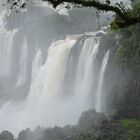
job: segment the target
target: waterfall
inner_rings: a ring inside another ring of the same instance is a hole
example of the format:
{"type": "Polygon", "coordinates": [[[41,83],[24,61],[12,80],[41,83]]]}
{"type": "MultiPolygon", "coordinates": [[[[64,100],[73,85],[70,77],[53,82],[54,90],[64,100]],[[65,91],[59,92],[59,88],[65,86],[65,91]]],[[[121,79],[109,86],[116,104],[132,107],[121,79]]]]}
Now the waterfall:
{"type": "Polygon", "coordinates": [[[102,101],[103,91],[102,87],[103,89],[104,77],[104,76],[107,64],[109,56],[109,52],[111,51],[108,50],[103,59],[100,72],[99,75],[99,77],[97,89],[95,96],[96,100],[95,101],[95,110],[98,112],[102,112],[103,110],[103,102],[102,101]]]}
{"type": "Polygon", "coordinates": [[[1,6],[0,9],[0,30],[3,29],[4,29],[4,22],[7,14],[6,10],[4,10],[1,6]]]}
{"type": "Polygon", "coordinates": [[[29,128],[33,129],[39,125],[43,127],[54,126],[56,125],[61,126],[68,125],[68,124],[72,125],[76,124],[82,111],[92,108],[95,106],[96,111],[102,112],[103,92],[104,76],[109,54],[109,50],[105,55],[102,61],[102,66],[97,70],[99,52],[100,36],[104,34],[104,32],[97,32],[81,34],[68,35],[64,40],[64,35],[68,34],[67,28],[71,22],[67,21],[64,17],[50,14],[46,18],[46,11],[42,16],[39,12],[40,17],[34,20],[34,13],[32,10],[28,13],[21,13],[17,14],[14,22],[14,16],[8,19],[13,24],[13,28],[17,28],[16,30],[10,31],[10,23],[4,26],[5,23],[3,19],[6,13],[2,13],[0,16],[1,21],[0,22],[0,97],[2,98],[0,101],[1,105],[0,112],[0,131],[5,130],[9,130],[15,134],[24,129],[29,128]],[[20,14],[23,20],[19,21],[20,14]],[[57,38],[63,38],[60,41],[55,39],[57,38]],[[21,22],[25,19],[24,24],[21,22]],[[49,43],[54,39],[53,43],[49,43]]]}
{"type": "Polygon", "coordinates": [[[27,42],[26,38],[24,38],[22,47],[20,53],[19,68],[19,72],[18,79],[16,85],[17,86],[19,86],[24,83],[26,79],[27,65],[27,42]]]}
{"type": "MultiPolygon", "coordinates": [[[[15,103],[9,102],[4,105],[0,110],[0,121],[1,125],[0,129],[7,129],[15,133],[20,130],[28,127],[33,128],[34,128],[38,125],[43,126],[47,126],[51,125],[53,126],[57,124],[60,125],[68,124],[73,122],[77,122],[78,117],[82,110],[79,111],[78,116],[76,112],[75,114],[77,117],[73,118],[68,116],[73,115],[73,113],[70,112],[68,108],[72,106],[73,104],[72,100],[68,100],[66,101],[62,100],[62,96],[58,89],[60,89],[64,79],[66,67],[67,67],[67,61],[69,57],[69,54],[72,48],[76,42],[76,40],[72,39],[65,39],[63,40],[54,41],[48,49],[48,52],[46,61],[42,66],[42,54],[40,48],[37,52],[34,58],[32,65],[32,78],[30,88],[30,90],[27,98],[26,101],[19,103],[15,103]],[[13,123],[16,118],[16,124],[13,123]],[[5,121],[2,120],[4,119],[5,121]]],[[[76,102],[74,102],[74,105],[76,105],[76,102]]],[[[75,108],[74,110],[71,112],[75,112],[75,108]]],[[[23,47],[26,50],[24,45],[25,41],[23,47]]],[[[22,55],[25,56],[27,55],[22,55]]],[[[24,65],[24,60],[23,63],[24,65]]]]}
{"type": "Polygon", "coordinates": [[[79,37],[68,35],[66,39],[54,41],[51,43],[49,47],[44,45],[42,48],[38,45],[39,46],[34,47],[36,42],[33,44],[33,48],[29,50],[30,45],[29,41],[26,36],[19,36],[19,38],[23,37],[20,47],[14,47],[15,41],[18,41],[14,39],[15,32],[12,34],[6,31],[4,34],[4,39],[0,35],[0,39],[2,40],[0,56],[1,60],[0,66],[5,69],[5,72],[7,68],[11,72],[10,68],[14,62],[14,66],[18,68],[16,76],[17,80],[15,88],[21,88],[19,87],[28,88],[23,84],[27,82],[28,76],[30,76],[29,86],[29,90],[26,92],[26,96],[23,101],[19,102],[11,101],[7,102],[1,107],[0,112],[0,130],[7,129],[14,133],[16,133],[23,129],[28,128],[34,129],[38,125],[45,127],[58,125],[63,126],[69,124],[76,124],[81,113],[83,111],[93,107],[89,102],[89,95],[96,93],[98,103],[97,101],[96,105],[100,105],[102,101],[102,94],[101,96],[103,86],[104,74],[107,63],[109,52],[105,55],[103,60],[99,78],[97,91],[93,91],[93,86],[94,82],[97,82],[95,74],[96,68],[95,68],[97,61],[97,57],[99,50],[100,37],[93,35],[88,37],[84,37],[80,36],[82,39],[81,44],[77,38],[79,37]],[[61,90],[66,87],[68,83],[74,90],[65,89],[65,91],[61,90]],[[65,79],[72,79],[67,83],[65,83],[65,79]],[[66,96],[68,92],[71,95],[64,98],[64,93],[66,96]],[[12,57],[15,53],[19,53],[19,55],[15,55],[12,60],[12,57]],[[3,50],[3,46],[5,46],[4,50],[5,53],[1,53],[3,50]],[[9,43],[5,41],[8,37],[9,43]],[[32,49],[34,53],[29,53],[32,49]],[[79,51],[75,52],[76,48],[79,51]],[[13,49],[18,48],[17,51],[13,49]],[[16,118],[16,125],[14,122],[16,118]],[[73,63],[74,60],[77,63],[73,63]],[[5,62],[5,68],[3,66],[5,62]],[[29,59],[31,59],[29,64],[29,59]]]}
{"type": "MultiPolygon", "coordinates": [[[[76,81],[75,94],[79,93],[78,97],[79,96],[81,96],[83,101],[82,100],[83,104],[85,103],[88,104],[87,101],[88,103],[87,97],[88,99],[90,92],[91,94],[91,90],[94,79],[94,66],[96,58],[98,52],[98,48],[100,39],[99,37],[92,36],[94,37],[87,38],[84,43],[79,59],[79,64],[76,75],[76,81]]],[[[89,105],[90,107],[90,104],[89,105]]]]}
{"type": "Polygon", "coordinates": [[[8,31],[3,30],[1,31],[0,32],[0,75],[2,76],[6,75],[10,75],[11,71],[12,57],[12,50],[14,38],[16,31],[17,30],[6,32],[8,31]]]}
{"type": "Polygon", "coordinates": [[[42,56],[42,52],[40,48],[37,52],[35,57],[32,63],[32,82],[34,80],[38,72],[40,67],[41,67],[43,60],[42,56]]]}
{"type": "Polygon", "coordinates": [[[48,50],[48,54],[47,59],[45,63],[38,71],[36,78],[33,82],[31,86],[31,89],[30,94],[34,94],[32,95],[34,96],[36,92],[38,96],[43,95],[44,97],[47,96],[47,98],[52,97],[52,99],[54,95],[58,91],[60,86],[63,81],[65,73],[65,71],[70,50],[73,46],[75,44],[76,40],[71,40],[65,39],[67,40],[60,40],[52,43],[48,50]]]}

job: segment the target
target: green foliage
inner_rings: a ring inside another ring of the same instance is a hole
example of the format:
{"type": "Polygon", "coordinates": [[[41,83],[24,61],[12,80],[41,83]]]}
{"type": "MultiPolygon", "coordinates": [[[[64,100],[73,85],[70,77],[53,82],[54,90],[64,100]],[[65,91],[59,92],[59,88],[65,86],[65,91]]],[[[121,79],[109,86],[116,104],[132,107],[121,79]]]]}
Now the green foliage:
{"type": "Polygon", "coordinates": [[[50,128],[45,130],[43,134],[43,138],[42,136],[41,140],[47,140],[45,139],[50,140],[65,140],[66,137],[62,129],[63,128],[57,127],[53,127],[55,128],[50,128]]]}
{"type": "Polygon", "coordinates": [[[140,1],[138,0],[134,0],[133,2],[132,0],[133,13],[133,15],[138,16],[140,16],[140,1]]]}
{"type": "Polygon", "coordinates": [[[17,140],[31,140],[32,137],[30,129],[29,128],[20,132],[17,140]]]}
{"type": "Polygon", "coordinates": [[[79,119],[78,127],[82,129],[87,129],[92,128],[92,129],[97,127],[100,123],[103,123],[101,122],[107,119],[105,118],[104,114],[95,112],[93,109],[91,110],[90,110],[83,112],[80,118],[79,119]]]}
{"type": "Polygon", "coordinates": [[[12,133],[8,131],[3,131],[0,135],[0,140],[14,140],[14,137],[12,133]]]}
{"type": "Polygon", "coordinates": [[[125,120],[121,120],[121,123],[125,129],[127,134],[128,140],[139,140],[140,138],[140,120],[128,119],[123,119],[125,120]]]}
{"type": "Polygon", "coordinates": [[[83,113],[79,121],[79,124],[75,126],[69,126],[62,128],[56,127],[48,129],[47,128],[44,132],[44,136],[39,140],[139,140],[140,125],[140,121],[127,119],[119,120],[114,120],[108,121],[107,119],[103,119],[99,124],[98,120],[97,116],[105,118],[99,113],[97,113],[93,110],[89,110],[89,111],[83,113]],[[95,121],[97,121],[98,123],[98,125],[94,125],[95,121]]]}
{"type": "MultiPolygon", "coordinates": [[[[140,136],[140,120],[129,119],[115,120],[110,120],[110,121],[106,118],[105,118],[103,114],[95,112],[94,110],[89,110],[84,112],[83,112],[81,116],[78,124],[74,126],[57,127],[49,128],[45,129],[39,128],[32,132],[28,129],[21,131],[17,140],[139,140],[140,136]]],[[[5,131],[0,134],[0,140],[14,140],[13,136],[10,132],[6,131],[5,131]]]]}
{"type": "Polygon", "coordinates": [[[137,23],[140,23],[140,1],[138,0],[132,0],[131,3],[132,6],[130,7],[132,8],[129,8],[130,6],[127,6],[126,3],[122,2],[122,1],[118,3],[118,2],[115,4],[122,12],[125,17],[125,21],[118,13],[115,15],[113,16],[115,17],[113,21],[110,23],[111,29],[116,30],[118,30],[120,28],[125,28],[135,25],[137,23]],[[135,21],[136,19],[136,22],[135,21]]]}
{"type": "Polygon", "coordinates": [[[116,23],[116,21],[114,21],[110,23],[110,25],[111,29],[116,30],[120,29],[119,28],[119,27],[116,23]]]}
{"type": "Polygon", "coordinates": [[[139,28],[139,25],[138,25],[133,27],[123,30],[125,31],[120,32],[119,36],[120,36],[118,47],[116,54],[116,59],[121,66],[132,69],[140,68],[140,39],[139,37],[140,35],[139,29],[136,28],[139,28]]]}

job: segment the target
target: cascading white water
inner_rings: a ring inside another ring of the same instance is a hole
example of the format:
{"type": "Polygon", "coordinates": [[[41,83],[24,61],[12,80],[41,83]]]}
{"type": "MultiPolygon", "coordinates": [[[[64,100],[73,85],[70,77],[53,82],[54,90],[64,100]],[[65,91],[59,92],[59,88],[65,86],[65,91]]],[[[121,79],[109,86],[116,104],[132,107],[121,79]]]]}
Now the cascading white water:
{"type": "MultiPolygon", "coordinates": [[[[68,98],[63,98],[63,94],[61,92],[61,88],[65,87],[65,83],[64,81],[65,77],[71,78],[66,74],[67,68],[67,62],[71,60],[70,54],[77,40],[72,38],[70,36],[63,40],[59,40],[52,43],[50,47],[47,49],[46,60],[43,65],[43,54],[42,49],[38,47],[34,54],[32,62],[31,75],[31,80],[30,89],[24,102],[18,103],[6,103],[0,110],[0,124],[1,122],[0,130],[7,129],[15,133],[27,127],[34,128],[38,125],[46,127],[52,125],[52,126],[56,125],[75,124],[82,111],[88,109],[92,107],[89,103],[88,97],[92,92],[96,92],[97,97],[96,108],[101,102],[101,95],[105,70],[107,63],[109,52],[105,55],[103,60],[99,80],[97,91],[92,91],[92,87],[94,79],[94,71],[97,53],[98,54],[100,38],[94,35],[86,38],[79,54],[78,60],[76,60],[78,63],[75,70],[71,72],[76,74],[74,78],[75,81],[74,90],[68,98]],[[16,119],[16,125],[14,120],[16,119]]],[[[27,76],[27,65],[28,61],[27,57],[28,51],[28,46],[26,38],[24,38],[20,49],[19,61],[19,68],[18,79],[16,83],[16,87],[26,82],[27,76]]],[[[10,66],[12,61],[9,61],[11,58],[13,36],[12,37],[10,43],[11,46],[7,45],[6,46],[10,50],[7,56],[10,66]]],[[[1,55],[2,58],[6,58],[5,57],[1,55]]],[[[3,38],[2,41],[6,41],[3,38]]],[[[1,45],[1,47],[4,46],[6,45],[1,45]]],[[[10,67],[7,68],[10,70],[10,67]]],[[[10,38],[11,36],[7,37],[10,38]]]]}
{"type": "MultiPolygon", "coordinates": [[[[109,55],[109,51],[105,56],[103,60],[101,70],[99,69],[100,73],[99,80],[97,80],[96,71],[97,56],[99,51],[100,35],[105,33],[103,32],[97,32],[78,35],[69,35],[66,39],[55,41],[49,46],[48,45],[56,34],[52,32],[57,32],[57,22],[59,22],[61,18],[55,15],[56,21],[52,20],[50,15],[47,25],[45,21],[45,26],[42,24],[43,20],[33,21],[34,22],[38,22],[38,25],[28,27],[28,24],[32,25],[32,22],[27,22],[25,26],[22,23],[18,25],[18,20],[14,28],[18,27],[18,30],[8,31],[4,29],[4,21],[0,22],[0,88],[0,92],[14,97],[9,99],[9,97],[5,100],[5,104],[0,109],[0,131],[9,130],[15,134],[16,133],[28,127],[32,129],[39,125],[45,127],[57,125],[63,126],[69,124],[76,124],[81,113],[83,111],[94,107],[89,103],[89,99],[92,93],[93,103],[96,92],[95,107],[97,111],[102,111],[102,90],[104,78],[104,75],[109,55]],[[21,95],[24,89],[26,93],[17,102],[14,98],[21,95]],[[97,92],[93,87],[98,81],[97,92]],[[44,31],[44,26],[46,29],[46,25],[48,29],[44,31]],[[56,24],[51,24],[56,22],[56,24]]],[[[34,16],[29,14],[26,18],[32,20],[34,16]]],[[[8,24],[10,29],[12,24],[8,24]]],[[[62,32],[62,28],[58,33],[62,32]]],[[[1,20],[4,13],[0,18],[1,20]]],[[[63,36],[65,34],[59,34],[63,36]]],[[[10,23],[15,23],[14,21],[10,23]]],[[[62,24],[58,24],[58,26],[62,24]]]]}
{"type": "Polygon", "coordinates": [[[7,12],[6,14],[6,10],[2,9],[2,7],[0,7],[0,77],[3,76],[9,76],[11,73],[12,57],[12,52],[15,33],[17,32],[17,30],[7,31],[6,30],[5,28],[4,30],[4,25],[7,12]]]}
{"type": "Polygon", "coordinates": [[[27,65],[27,41],[25,37],[23,41],[23,46],[22,46],[20,54],[19,69],[19,74],[18,79],[16,85],[17,86],[18,86],[24,83],[26,79],[27,65]]]}
{"type": "Polygon", "coordinates": [[[68,100],[66,105],[63,100],[61,98],[61,93],[59,93],[59,90],[64,79],[67,62],[71,48],[73,47],[76,42],[76,40],[66,39],[64,40],[57,41],[52,43],[48,50],[48,54],[47,59],[44,65],[41,66],[41,60],[42,62],[41,53],[40,49],[37,53],[32,66],[32,77],[33,75],[30,91],[28,96],[25,102],[16,104],[9,103],[4,105],[2,109],[0,111],[0,115],[1,129],[7,129],[12,131],[13,132],[20,130],[27,127],[34,128],[38,125],[44,126],[60,124],[60,125],[67,124],[68,124],[70,120],[73,121],[73,117],[69,118],[67,117],[71,114],[68,108],[73,104],[69,101],[68,100]],[[7,123],[3,122],[4,116],[7,123]],[[14,124],[14,119],[16,119],[16,124],[14,124]]]}
{"type": "Polygon", "coordinates": [[[34,80],[39,70],[39,69],[41,66],[43,62],[42,53],[41,49],[39,49],[36,54],[34,59],[32,63],[32,82],[34,80]]]}
{"type": "Polygon", "coordinates": [[[109,52],[111,51],[108,50],[103,59],[100,72],[99,75],[99,77],[97,89],[95,96],[96,100],[95,101],[95,110],[98,112],[103,112],[103,105],[102,107],[103,103],[102,97],[103,95],[103,90],[104,76],[107,64],[109,56],[109,52]]]}
{"type": "Polygon", "coordinates": [[[11,66],[12,60],[11,61],[12,57],[12,50],[14,38],[14,36],[16,32],[16,30],[7,32],[8,31],[2,30],[0,32],[0,74],[1,76],[6,75],[10,75],[11,70],[11,66]]]}
{"type": "Polygon", "coordinates": [[[93,82],[94,78],[94,65],[96,58],[97,52],[98,54],[98,49],[100,38],[95,36],[96,37],[91,37],[86,39],[83,46],[79,59],[79,64],[76,76],[76,81],[75,94],[79,93],[82,98],[83,96],[83,100],[87,100],[86,99],[89,95],[93,82]]]}
{"type": "Polygon", "coordinates": [[[92,87],[95,80],[95,67],[96,59],[98,54],[100,39],[100,37],[95,36],[96,32],[90,35],[82,38],[83,35],[69,35],[66,39],[53,42],[49,47],[43,44],[39,45],[39,41],[37,40],[32,43],[33,40],[29,38],[28,33],[20,36],[20,31],[7,31],[2,29],[0,33],[0,71],[0,75],[13,74],[11,79],[15,76],[16,81],[13,85],[15,89],[22,87],[26,89],[26,84],[29,83],[29,90],[26,91],[26,96],[22,102],[9,102],[4,104],[0,110],[0,131],[7,129],[14,133],[16,133],[23,129],[29,127],[33,129],[38,125],[46,127],[50,126],[59,125],[73,124],[77,123],[79,117],[82,111],[86,110],[92,107],[90,103],[88,98],[91,93],[96,95],[97,102],[95,104],[95,108],[99,107],[97,111],[99,111],[102,100],[102,90],[104,78],[104,73],[106,68],[109,52],[106,54],[102,64],[97,91],[93,91],[92,87]],[[81,47],[77,53],[73,52],[76,47],[76,42],[80,44],[77,40],[76,37],[84,39],[84,44],[78,46],[81,47]],[[64,93],[62,92],[62,88],[66,87],[65,79],[73,79],[67,83],[72,85],[73,90],[68,91],[67,87],[64,93]],[[72,64],[68,66],[68,62],[71,62],[71,56],[74,56],[76,63],[72,64]],[[74,76],[68,74],[69,67],[75,67],[71,72],[74,76]],[[68,93],[70,93],[70,96],[63,97],[68,93]],[[17,67],[12,71],[11,67],[17,67]],[[17,73],[13,71],[17,69],[17,73]],[[33,53],[30,52],[32,49],[33,53]],[[31,47],[30,49],[27,47],[31,47]]]}
{"type": "Polygon", "coordinates": [[[49,48],[48,50],[48,54],[47,59],[45,63],[39,70],[36,77],[35,82],[34,80],[31,86],[31,89],[30,94],[35,95],[36,92],[38,96],[39,96],[43,95],[44,97],[47,96],[47,98],[52,98],[57,95],[52,95],[54,94],[58,91],[64,78],[66,65],[67,65],[67,61],[69,54],[70,50],[74,44],[75,44],[76,40],[71,40],[65,39],[67,40],[62,40],[54,42],[49,48]]]}

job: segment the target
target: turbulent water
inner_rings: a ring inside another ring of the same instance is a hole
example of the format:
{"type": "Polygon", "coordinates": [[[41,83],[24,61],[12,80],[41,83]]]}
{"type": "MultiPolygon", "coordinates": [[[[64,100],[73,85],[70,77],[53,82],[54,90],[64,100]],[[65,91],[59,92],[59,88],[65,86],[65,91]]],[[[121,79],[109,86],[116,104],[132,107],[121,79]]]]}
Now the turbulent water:
{"type": "MultiPolygon", "coordinates": [[[[109,51],[105,54],[102,63],[99,67],[98,73],[96,70],[97,56],[99,52],[100,37],[97,37],[95,32],[89,35],[69,35],[64,38],[49,42],[49,46],[44,42],[40,44],[40,38],[35,40],[30,39],[27,34],[22,34],[20,30],[8,31],[4,29],[1,29],[0,34],[0,77],[1,85],[0,89],[3,100],[1,104],[0,113],[0,131],[7,129],[11,131],[16,134],[19,131],[28,127],[33,129],[38,125],[46,127],[51,126],[58,125],[63,126],[69,124],[76,124],[81,113],[83,111],[94,107],[96,111],[102,112],[102,99],[104,79],[105,72],[109,56],[109,51]],[[97,88],[93,88],[96,84],[97,88]]],[[[32,30],[30,34],[33,35],[32,30]]]]}

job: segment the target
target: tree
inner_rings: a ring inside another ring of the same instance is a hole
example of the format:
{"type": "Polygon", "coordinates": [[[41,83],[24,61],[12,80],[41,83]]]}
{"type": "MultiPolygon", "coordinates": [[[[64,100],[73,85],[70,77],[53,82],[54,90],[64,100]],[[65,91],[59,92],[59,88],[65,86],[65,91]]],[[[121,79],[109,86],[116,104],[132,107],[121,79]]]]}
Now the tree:
{"type": "Polygon", "coordinates": [[[32,134],[30,129],[28,128],[25,130],[23,130],[19,133],[18,138],[17,140],[32,140],[32,134]]]}
{"type": "Polygon", "coordinates": [[[14,137],[12,133],[8,131],[3,131],[0,135],[0,140],[14,140],[14,137]]]}
{"type": "MultiPolygon", "coordinates": [[[[122,28],[133,25],[139,23],[140,23],[140,15],[134,13],[133,5],[132,8],[127,8],[127,6],[125,6],[124,2],[121,1],[120,3],[115,3],[115,5],[111,5],[111,0],[106,0],[104,3],[99,1],[100,0],[41,0],[47,2],[53,6],[55,8],[59,5],[63,4],[64,3],[73,4],[76,8],[77,6],[88,7],[93,7],[99,10],[103,11],[108,12],[110,11],[115,13],[116,15],[114,21],[110,24],[112,28],[122,28]]],[[[22,9],[26,7],[27,3],[32,1],[33,2],[38,0],[7,0],[7,3],[10,4],[10,8],[13,10],[14,9],[22,9]]],[[[138,0],[131,0],[132,5],[133,4],[133,3],[138,0]]],[[[69,6],[65,6],[68,8],[69,8],[69,6]]],[[[139,4],[140,6],[140,3],[138,3],[139,4]]]]}

